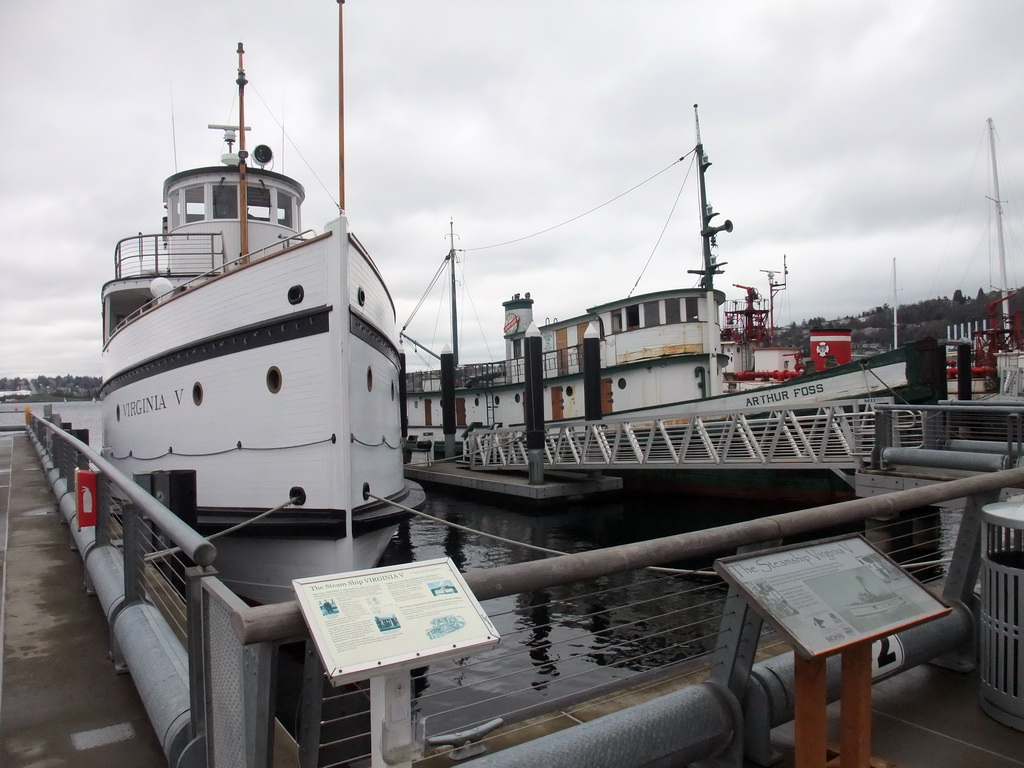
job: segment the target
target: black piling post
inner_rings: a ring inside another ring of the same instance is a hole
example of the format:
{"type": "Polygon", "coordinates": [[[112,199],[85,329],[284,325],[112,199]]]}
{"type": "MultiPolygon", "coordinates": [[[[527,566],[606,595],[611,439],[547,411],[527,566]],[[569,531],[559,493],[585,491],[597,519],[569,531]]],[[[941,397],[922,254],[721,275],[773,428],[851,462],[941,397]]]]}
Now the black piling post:
{"type": "Polygon", "coordinates": [[[957,346],[957,399],[968,401],[972,399],[972,362],[971,357],[972,347],[967,344],[961,344],[957,346]]]}
{"type": "Polygon", "coordinates": [[[402,439],[403,463],[408,463],[411,457],[407,442],[408,434],[407,390],[406,373],[406,356],[404,351],[399,353],[399,368],[398,391],[400,422],[400,434],[402,439]]]}
{"type": "Polygon", "coordinates": [[[529,481],[531,485],[544,484],[543,471],[544,425],[542,341],[537,325],[532,322],[525,335],[525,412],[526,444],[528,453],[529,481]]]}
{"type": "Polygon", "coordinates": [[[600,353],[600,339],[596,324],[592,322],[588,327],[583,339],[583,365],[585,421],[598,421],[602,420],[600,353]]]}
{"type": "Polygon", "coordinates": [[[446,345],[441,354],[441,391],[442,421],[445,446],[445,458],[453,458],[455,454],[455,437],[456,429],[455,406],[455,372],[454,355],[451,348],[446,345]]]}

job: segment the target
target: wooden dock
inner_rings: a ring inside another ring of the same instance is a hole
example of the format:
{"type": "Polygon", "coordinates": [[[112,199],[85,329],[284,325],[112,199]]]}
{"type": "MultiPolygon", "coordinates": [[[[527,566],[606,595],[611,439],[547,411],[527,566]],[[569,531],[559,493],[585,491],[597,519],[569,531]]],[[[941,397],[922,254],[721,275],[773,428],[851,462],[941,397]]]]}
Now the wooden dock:
{"type": "Polygon", "coordinates": [[[621,478],[605,476],[599,473],[579,473],[559,471],[545,471],[543,484],[531,485],[526,472],[477,472],[449,461],[427,463],[405,464],[405,478],[421,483],[461,489],[535,502],[575,499],[622,490],[623,482],[621,478]]]}

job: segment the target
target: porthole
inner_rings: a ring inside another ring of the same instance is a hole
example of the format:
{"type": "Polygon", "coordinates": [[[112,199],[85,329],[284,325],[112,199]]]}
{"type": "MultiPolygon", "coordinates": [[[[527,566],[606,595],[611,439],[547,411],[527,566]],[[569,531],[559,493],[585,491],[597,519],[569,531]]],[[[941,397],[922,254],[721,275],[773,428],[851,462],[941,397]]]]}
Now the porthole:
{"type": "Polygon", "coordinates": [[[373,380],[372,367],[368,367],[367,370],[366,379],[367,387],[368,391],[372,391],[373,385],[373,380]]]}
{"type": "Polygon", "coordinates": [[[521,403],[521,397],[520,393],[516,393],[514,397],[514,401],[517,403],[521,403]]]}
{"type": "Polygon", "coordinates": [[[620,390],[622,390],[626,388],[626,380],[623,378],[619,378],[617,382],[617,385],[620,390]]]}
{"type": "Polygon", "coordinates": [[[199,407],[202,403],[204,394],[203,387],[200,382],[195,382],[192,388],[192,398],[195,405],[199,407]]]}
{"type": "Polygon", "coordinates": [[[480,401],[478,396],[474,398],[474,406],[479,406],[480,402],[480,401]]]}
{"type": "Polygon", "coordinates": [[[573,396],[574,391],[573,387],[570,385],[565,387],[565,395],[570,397],[573,396]]]}
{"type": "Polygon", "coordinates": [[[496,405],[500,404],[500,397],[499,395],[495,395],[494,398],[494,404],[496,405]]]}
{"type": "Polygon", "coordinates": [[[302,302],[304,298],[304,289],[302,285],[294,285],[289,288],[287,294],[288,302],[293,305],[296,305],[302,302]]]}
{"type": "Polygon", "coordinates": [[[392,379],[391,386],[391,400],[394,401],[395,399],[395,383],[392,379]]]}
{"type": "Polygon", "coordinates": [[[119,405],[117,405],[116,408],[116,419],[119,423],[121,419],[121,410],[119,405]]]}
{"type": "Polygon", "coordinates": [[[280,392],[283,382],[283,376],[279,368],[273,366],[267,371],[266,378],[266,384],[268,389],[272,394],[276,394],[280,392]]]}
{"type": "Polygon", "coordinates": [[[364,290],[360,287],[357,291],[357,298],[359,306],[364,306],[365,304],[366,298],[364,290]]]}

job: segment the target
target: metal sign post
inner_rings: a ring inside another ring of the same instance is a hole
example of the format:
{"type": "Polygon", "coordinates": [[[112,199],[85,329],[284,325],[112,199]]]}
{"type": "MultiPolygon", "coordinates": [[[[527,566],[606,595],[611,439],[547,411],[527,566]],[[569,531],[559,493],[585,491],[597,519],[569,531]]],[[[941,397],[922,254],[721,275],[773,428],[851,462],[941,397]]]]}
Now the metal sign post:
{"type": "Polygon", "coordinates": [[[359,680],[370,679],[372,767],[411,766],[419,740],[412,723],[410,670],[444,658],[467,655],[491,648],[499,642],[499,635],[450,558],[443,558],[388,567],[299,579],[292,582],[298,602],[329,680],[335,686],[359,680]]]}

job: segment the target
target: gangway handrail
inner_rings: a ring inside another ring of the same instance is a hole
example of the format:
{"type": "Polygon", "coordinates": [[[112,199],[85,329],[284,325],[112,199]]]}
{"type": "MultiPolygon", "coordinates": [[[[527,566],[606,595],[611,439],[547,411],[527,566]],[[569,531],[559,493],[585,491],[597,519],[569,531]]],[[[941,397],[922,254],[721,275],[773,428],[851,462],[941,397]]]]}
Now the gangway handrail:
{"type": "MultiPolygon", "coordinates": [[[[549,426],[545,434],[544,465],[557,469],[639,469],[659,467],[700,467],[717,466],[737,468],[770,466],[781,469],[821,468],[857,469],[869,461],[872,450],[872,426],[876,404],[859,401],[836,401],[809,408],[775,409],[754,414],[747,411],[713,413],[638,420],[612,419],[595,422],[571,422],[549,426]]],[[[467,435],[464,451],[472,469],[524,468],[529,460],[524,451],[507,450],[525,437],[524,427],[508,427],[467,435]]]]}

